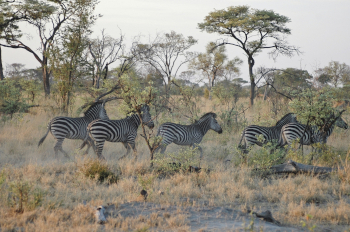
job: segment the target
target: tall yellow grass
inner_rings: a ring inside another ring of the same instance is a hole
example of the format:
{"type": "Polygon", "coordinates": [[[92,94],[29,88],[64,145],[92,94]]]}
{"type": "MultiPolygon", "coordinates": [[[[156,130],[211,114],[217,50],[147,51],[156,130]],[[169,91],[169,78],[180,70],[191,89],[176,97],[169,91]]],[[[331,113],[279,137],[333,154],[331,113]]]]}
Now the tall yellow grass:
{"type": "MultiPolygon", "coordinates": [[[[41,147],[37,147],[38,140],[45,134],[47,123],[54,115],[38,107],[18,120],[9,121],[0,125],[0,170],[6,177],[6,181],[1,188],[3,192],[0,196],[0,230],[5,231],[18,229],[28,231],[96,231],[100,228],[95,223],[93,206],[104,205],[108,203],[118,205],[128,202],[138,201],[142,188],[137,178],[138,175],[157,175],[149,166],[149,151],[142,138],[138,136],[137,141],[138,159],[135,163],[131,156],[123,160],[117,160],[126,150],[120,143],[106,143],[103,153],[111,170],[121,176],[119,182],[115,184],[99,183],[78,173],[86,159],[78,149],[81,141],[65,140],[63,147],[72,158],[68,159],[61,155],[57,160],[54,156],[53,146],[55,141],[50,133],[41,147]],[[25,210],[23,214],[18,214],[7,203],[6,183],[18,180],[26,180],[44,192],[43,203],[34,209],[25,210]]],[[[172,205],[197,207],[205,205],[231,207],[239,210],[247,207],[257,210],[270,210],[276,219],[286,225],[293,225],[300,228],[300,221],[303,220],[320,228],[331,228],[331,231],[343,231],[350,222],[350,169],[348,168],[323,178],[318,176],[292,175],[283,178],[275,176],[264,178],[251,174],[249,168],[243,165],[237,167],[232,163],[224,163],[227,157],[234,159],[238,154],[235,149],[240,139],[240,131],[225,131],[221,136],[212,131],[208,133],[202,143],[204,154],[203,167],[210,167],[211,173],[178,173],[166,178],[155,178],[148,190],[149,195],[146,201],[159,204],[165,207],[172,205]]],[[[157,231],[168,230],[182,230],[186,231],[190,229],[186,214],[182,212],[167,215],[155,214],[139,217],[119,217],[111,218],[105,228],[106,230],[143,231],[152,228],[157,231]]],[[[249,123],[256,123],[257,118],[266,124],[272,124],[276,121],[271,113],[268,103],[257,101],[256,108],[247,111],[245,117],[249,123]]],[[[336,130],[329,140],[329,144],[342,151],[347,151],[350,140],[349,131],[336,130]]],[[[201,112],[217,112],[222,109],[219,103],[202,99],[201,112]]],[[[107,105],[107,111],[112,119],[122,118],[117,109],[117,102],[107,105]]],[[[177,152],[180,148],[175,145],[170,145],[166,152],[177,152]]],[[[87,158],[96,158],[92,151],[87,158]]]]}

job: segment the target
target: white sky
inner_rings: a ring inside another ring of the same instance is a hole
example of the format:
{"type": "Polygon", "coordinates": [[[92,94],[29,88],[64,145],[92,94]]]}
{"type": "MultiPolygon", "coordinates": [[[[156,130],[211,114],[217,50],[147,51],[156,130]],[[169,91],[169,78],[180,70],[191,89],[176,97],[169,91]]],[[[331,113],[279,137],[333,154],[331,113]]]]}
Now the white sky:
{"type": "MultiPolygon", "coordinates": [[[[93,29],[97,37],[104,28],[106,33],[113,37],[117,38],[121,30],[129,42],[136,36],[143,35],[143,41],[147,42],[149,37],[154,38],[157,33],[166,33],[172,30],[185,36],[192,36],[198,40],[198,45],[193,47],[192,51],[204,52],[206,43],[220,39],[219,35],[202,32],[197,28],[197,24],[203,22],[205,16],[211,11],[225,8],[229,6],[247,5],[253,8],[260,9],[273,10],[277,13],[289,17],[292,21],[286,26],[291,29],[291,33],[288,37],[289,44],[299,47],[303,54],[291,57],[278,57],[275,62],[267,56],[267,50],[255,57],[255,68],[262,66],[269,68],[300,68],[308,70],[310,74],[317,68],[324,67],[331,61],[337,61],[350,65],[350,0],[291,0],[287,1],[275,0],[172,0],[100,0],[95,12],[104,15],[97,22],[93,29]]],[[[13,49],[3,48],[3,64],[20,63],[25,64],[27,68],[39,67],[38,63],[33,56],[23,49],[13,49]]],[[[227,46],[227,52],[230,58],[237,56],[244,60],[241,69],[242,73],[241,77],[248,80],[248,67],[246,59],[241,49],[227,46]]],[[[35,38],[35,30],[27,26],[24,30],[33,35],[33,39],[27,40],[25,35],[22,40],[27,42],[33,49],[38,48],[39,44],[35,38]]]]}

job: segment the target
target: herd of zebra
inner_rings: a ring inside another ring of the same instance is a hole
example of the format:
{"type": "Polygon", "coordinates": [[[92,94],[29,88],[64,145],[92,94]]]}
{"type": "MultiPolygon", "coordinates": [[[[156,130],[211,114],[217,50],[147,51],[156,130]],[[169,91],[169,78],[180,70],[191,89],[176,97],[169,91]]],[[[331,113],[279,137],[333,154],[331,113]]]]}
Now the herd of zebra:
{"type": "MultiPolygon", "coordinates": [[[[43,143],[49,132],[50,132],[57,141],[54,150],[57,158],[59,150],[68,158],[68,154],[62,149],[62,145],[65,138],[70,139],[79,139],[84,141],[81,147],[88,146],[85,153],[88,154],[91,145],[99,159],[105,159],[102,154],[103,148],[105,142],[122,142],[127,151],[122,158],[128,155],[132,149],[136,156],[135,140],[137,135],[137,130],[141,123],[152,129],[154,126],[149,106],[144,104],[140,109],[140,114],[135,113],[120,120],[110,120],[104,107],[106,102],[97,102],[90,106],[84,114],[84,117],[75,118],[59,116],[50,120],[46,134],[39,140],[38,147],[43,143]]],[[[300,143],[304,145],[309,145],[323,141],[321,133],[316,126],[311,127],[298,123],[295,114],[289,113],[282,118],[272,127],[265,127],[254,125],[250,125],[243,130],[242,136],[238,147],[247,153],[249,147],[255,144],[261,146],[266,142],[273,141],[278,141],[279,146],[290,144],[296,139],[300,139],[300,143]],[[263,136],[264,142],[258,139],[259,134],[263,136]]],[[[157,136],[161,137],[160,144],[155,152],[165,153],[167,145],[174,143],[178,145],[186,145],[198,148],[202,157],[202,148],[198,145],[202,140],[204,136],[210,129],[220,134],[222,133],[222,129],[216,119],[216,114],[212,112],[203,115],[200,119],[189,125],[182,125],[169,122],[162,124],[158,129],[157,136]]],[[[339,127],[347,129],[349,125],[339,116],[334,124],[339,127]]],[[[333,131],[334,125],[326,132],[327,139],[333,131]]]]}

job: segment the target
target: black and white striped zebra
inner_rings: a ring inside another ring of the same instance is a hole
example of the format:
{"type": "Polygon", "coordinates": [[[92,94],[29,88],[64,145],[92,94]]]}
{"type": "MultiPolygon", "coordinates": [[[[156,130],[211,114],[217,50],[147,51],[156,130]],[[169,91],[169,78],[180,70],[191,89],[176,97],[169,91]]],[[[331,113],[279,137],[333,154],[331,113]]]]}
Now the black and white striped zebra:
{"type": "Polygon", "coordinates": [[[266,127],[255,125],[251,125],[245,128],[243,132],[242,131],[242,136],[240,142],[238,146],[239,149],[243,150],[244,154],[248,152],[248,148],[255,144],[259,146],[262,146],[268,142],[274,142],[278,143],[280,136],[282,127],[288,123],[297,122],[295,113],[289,113],[284,116],[277,122],[275,126],[270,127],[266,127]],[[259,135],[262,135],[264,139],[263,141],[259,141],[258,138],[259,135]]]}
{"type": "Polygon", "coordinates": [[[167,145],[174,143],[178,145],[186,145],[194,147],[198,147],[200,154],[201,159],[203,152],[199,144],[202,140],[205,134],[211,129],[221,134],[222,133],[222,129],[216,119],[217,115],[212,112],[203,115],[199,120],[192,124],[188,125],[184,125],[168,122],[161,125],[158,130],[157,135],[161,137],[162,139],[159,146],[155,151],[156,152],[160,150],[161,154],[165,152],[167,145]]]}
{"type": "MultiPolygon", "coordinates": [[[[135,156],[136,154],[135,139],[137,135],[137,131],[140,124],[141,124],[141,120],[138,113],[131,114],[132,115],[120,120],[96,120],[90,123],[87,128],[88,134],[95,143],[95,151],[97,155],[100,159],[105,159],[102,154],[103,148],[105,141],[112,142],[122,142],[125,148],[127,149],[126,154],[121,157],[122,158],[129,154],[131,148],[133,149],[135,156]]],[[[148,105],[143,105],[140,110],[142,117],[142,123],[146,125],[151,129],[155,126],[150,113],[150,109],[148,105]]]]}
{"type": "Polygon", "coordinates": [[[279,143],[281,146],[290,145],[294,140],[299,139],[299,143],[303,145],[311,145],[317,143],[326,143],[328,138],[332,133],[334,129],[335,125],[341,128],[346,129],[348,128],[348,125],[340,116],[331,127],[326,131],[325,132],[325,141],[323,138],[322,133],[318,128],[317,126],[312,126],[306,127],[306,125],[298,123],[289,123],[282,127],[281,131],[281,135],[279,143]]]}
{"type": "MultiPolygon", "coordinates": [[[[106,112],[104,108],[105,102],[98,102],[91,105],[88,109],[84,114],[84,117],[75,118],[59,116],[52,119],[48,124],[48,129],[45,135],[39,140],[38,147],[42,144],[50,131],[57,141],[54,147],[55,154],[57,158],[58,152],[59,150],[68,158],[68,154],[62,149],[62,144],[65,138],[70,139],[78,139],[85,140],[87,133],[86,129],[89,124],[93,121],[97,119],[109,119],[106,112]]],[[[94,146],[92,140],[90,139],[83,143],[87,143],[88,147],[85,153],[87,154],[91,146],[94,146]]]]}

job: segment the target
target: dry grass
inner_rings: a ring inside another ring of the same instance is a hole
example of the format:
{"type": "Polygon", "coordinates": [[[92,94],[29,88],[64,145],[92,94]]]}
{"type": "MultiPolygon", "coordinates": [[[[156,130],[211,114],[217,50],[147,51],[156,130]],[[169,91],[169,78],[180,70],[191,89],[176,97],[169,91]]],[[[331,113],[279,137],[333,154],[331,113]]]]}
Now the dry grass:
{"type": "MultiPolygon", "coordinates": [[[[270,210],[276,219],[285,225],[301,226],[300,221],[304,220],[318,228],[329,228],[333,231],[343,231],[350,222],[350,173],[349,156],[340,164],[345,168],[325,178],[302,175],[295,176],[262,178],[251,174],[250,169],[243,164],[238,166],[233,163],[224,164],[225,157],[237,158],[238,154],[235,148],[240,138],[240,132],[224,131],[222,136],[210,131],[203,140],[204,160],[201,167],[208,167],[212,170],[209,174],[203,173],[177,173],[169,177],[158,178],[149,166],[149,154],[142,138],[137,138],[138,159],[135,163],[131,156],[118,162],[118,157],[125,153],[124,147],[120,144],[107,143],[103,152],[110,171],[120,176],[118,183],[100,183],[81,174],[81,169],[86,161],[96,156],[91,152],[87,157],[83,157],[81,152],[77,150],[82,141],[68,140],[64,142],[63,148],[70,153],[71,159],[67,159],[61,156],[58,160],[54,158],[53,146],[55,142],[50,134],[41,147],[37,149],[37,142],[46,133],[46,124],[53,115],[40,109],[33,109],[31,114],[26,114],[21,120],[14,120],[0,125],[0,231],[22,230],[27,231],[97,231],[101,228],[95,223],[94,208],[99,205],[114,204],[118,209],[119,205],[137,200],[143,187],[138,176],[143,176],[153,181],[147,185],[148,201],[165,207],[176,206],[184,207],[219,206],[230,207],[239,210],[249,208],[257,210],[270,210]],[[16,213],[14,206],[8,205],[9,191],[8,184],[15,181],[25,181],[31,184],[32,189],[39,189],[43,192],[42,202],[33,208],[25,208],[23,213],[16,213]],[[1,186],[2,177],[4,181],[1,186]]],[[[187,231],[191,229],[188,215],[182,211],[133,216],[129,215],[110,217],[104,229],[108,231],[120,230],[125,231],[161,231],[168,230],[187,231]]],[[[329,140],[329,144],[344,152],[348,149],[349,140],[348,131],[337,130],[329,140]]],[[[247,112],[246,118],[249,122],[257,120],[253,113],[260,112],[260,120],[266,124],[275,122],[269,115],[269,108],[260,103],[253,111],[247,112]]],[[[201,112],[219,111],[219,106],[212,102],[204,107],[201,112]]],[[[109,105],[107,111],[111,118],[122,118],[116,113],[115,105],[109,105]]],[[[180,147],[172,145],[166,150],[170,152],[178,152],[180,147]]]]}

